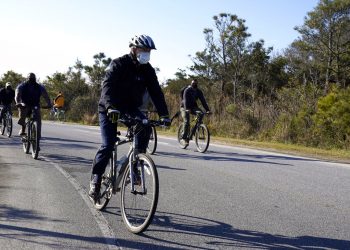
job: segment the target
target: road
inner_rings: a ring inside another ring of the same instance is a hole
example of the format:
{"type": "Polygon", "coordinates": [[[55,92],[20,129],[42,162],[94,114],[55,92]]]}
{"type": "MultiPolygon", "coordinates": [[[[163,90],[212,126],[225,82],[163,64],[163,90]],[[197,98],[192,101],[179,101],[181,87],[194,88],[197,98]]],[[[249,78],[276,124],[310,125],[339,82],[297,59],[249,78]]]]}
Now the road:
{"type": "MultiPolygon", "coordinates": [[[[114,196],[104,212],[96,212],[86,195],[93,158],[100,144],[99,128],[50,122],[45,122],[43,126],[43,138],[38,161],[24,154],[17,134],[19,127],[14,128],[14,138],[0,137],[0,249],[350,249],[350,165],[322,161],[314,159],[230,146],[211,144],[207,153],[203,154],[196,152],[192,141],[187,150],[180,149],[175,139],[162,136],[159,140],[157,151],[153,158],[158,168],[160,181],[160,193],[159,202],[154,221],[146,232],[140,235],[133,235],[126,230],[120,216],[119,195],[114,196]]],[[[126,152],[127,146],[123,147],[121,152],[126,152]]]]}

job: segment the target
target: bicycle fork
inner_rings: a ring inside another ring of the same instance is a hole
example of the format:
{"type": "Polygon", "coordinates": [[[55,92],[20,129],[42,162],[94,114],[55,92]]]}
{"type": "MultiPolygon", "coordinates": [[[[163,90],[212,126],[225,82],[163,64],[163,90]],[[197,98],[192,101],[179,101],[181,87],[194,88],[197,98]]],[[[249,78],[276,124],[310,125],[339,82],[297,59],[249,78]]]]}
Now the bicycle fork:
{"type": "MultiPolygon", "coordinates": [[[[134,150],[133,150],[130,155],[129,159],[130,169],[130,176],[131,188],[131,192],[134,194],[146,194],[145,179],[143,162],[138,159],[138,157],[134,150]],[[136,185],[141,186],[141,191],[137,191],[135,187],[136,185]],[[140,171],[137,169],[139,163],[140,165],[140,171]],[[138,179],[136,180],[137,177],[139,177],[139,180],[138,179]],[[140,183],[138,183],[136,182],[140,181],[140,183]]],[[[135,149],[135,139],[133,142],[133,148],[135,149]]]]}

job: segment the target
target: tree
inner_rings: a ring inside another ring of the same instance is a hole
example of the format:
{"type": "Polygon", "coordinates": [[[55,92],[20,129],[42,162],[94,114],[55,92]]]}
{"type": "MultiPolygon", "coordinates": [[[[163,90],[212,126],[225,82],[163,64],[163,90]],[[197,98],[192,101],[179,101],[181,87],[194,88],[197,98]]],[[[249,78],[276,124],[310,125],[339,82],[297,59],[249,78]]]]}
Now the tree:
{"type": "Polygon", "coordinates": [[[236,100],[236,87],[239,83],[241,75],[243,59],[246,49],[247,38],[251,35],[247,32],[247,28],[244,24],[245,20],[239,18],[235,15],[223,13],[213,17],[215,27],[215,31],[212,29],[204,29],[204,33],[206,42],[206,48],[201,52],[197,52],[195,57],[193,59],[194,64],[191,68],[191,70],[202,75],[204,77],[220,84],[221,96],[228,94],[227,89],[227,83],[231,81],[233,85],[233,99],[236,100]]]}
{"type": "Polygon", "coordinates": [[[106,69],[112,60],[111,58],[106,58],[105,54],[101,52],[97,54],[96,53],[93,57],[94,59],[94,63],[91,67],[87,65],[83,66],[85,72],[88,76],[89,78],[89,82],[92,86],[96,86],[100,88],[105,72],[106,69]]]}
{"type": "Polygon", "coordinates": [[[25,76],[24,78],[22,75],[10,70],[11,71],[7,71],[0,79],[0,87],[4,87],[7,82],[9,82],[11,83],[13,88],[16,88],[17,85],[25,80],[25,76]]]}
{"type": "Polygon", "coordinates": [[[303,36],[299,40],[299,48],[303,50],[313,51],[313,59],[320,63],[320,69],[324,76],[325,83],[324,88],[325,92],[328,92],[330,82],[342,82],[344,86],[350,80],[343,77],[349,77],[348,72],[350,68],[348,61],[350,56],[350,41],[349,37],[350,29],[350,0],[320,0],[319,4],[313,11],[309,12],[307,17],[305,19],[304,25],[294,28],[303,36]]]}

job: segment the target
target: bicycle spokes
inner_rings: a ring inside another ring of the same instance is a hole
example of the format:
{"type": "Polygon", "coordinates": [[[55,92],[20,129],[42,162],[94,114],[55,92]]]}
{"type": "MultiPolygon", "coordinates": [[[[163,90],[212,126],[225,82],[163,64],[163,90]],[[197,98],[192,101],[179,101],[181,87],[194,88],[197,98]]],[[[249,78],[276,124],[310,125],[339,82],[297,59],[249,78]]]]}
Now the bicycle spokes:
{"type": "Polygon", "coordinates": [[[136,166],[128,169],[124,178],[122,188],[122,211],[123,219],[129,230],[135,233],[143,231],[149,224],[152,219],[157,204],[158,192],[158,178],[153,161],[148,159],[138,161],[136,166]],[[129,171],[135,172],[133,174],[129,171]]]}

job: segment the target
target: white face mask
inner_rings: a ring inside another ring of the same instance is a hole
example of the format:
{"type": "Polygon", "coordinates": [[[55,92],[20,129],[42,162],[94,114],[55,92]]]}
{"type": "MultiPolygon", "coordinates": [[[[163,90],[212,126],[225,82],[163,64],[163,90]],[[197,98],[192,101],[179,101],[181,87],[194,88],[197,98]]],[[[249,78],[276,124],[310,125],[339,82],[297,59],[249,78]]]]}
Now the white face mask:
{"type": "Polygon", "coordinates": [[[137,55],[137,60],[138,60],[140,64],[147,64],[150,60],[150,52],[139,52],[137,55]]]}

